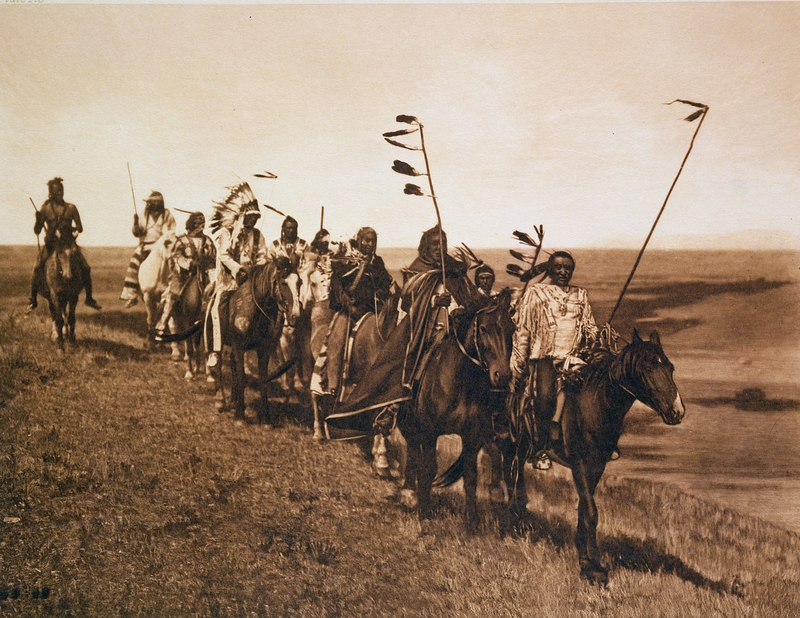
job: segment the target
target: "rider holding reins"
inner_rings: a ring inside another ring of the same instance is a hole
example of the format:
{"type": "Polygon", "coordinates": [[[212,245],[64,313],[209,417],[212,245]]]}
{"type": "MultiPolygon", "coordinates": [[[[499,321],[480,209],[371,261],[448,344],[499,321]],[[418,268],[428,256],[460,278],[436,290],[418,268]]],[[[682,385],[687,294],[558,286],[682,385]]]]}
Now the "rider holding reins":
{"type": "Polygon", "coordinates": [[[180,297],[190,278],[192,269],[196,267],[196,275],[199,279],[200,289],[204,291],[210,280],[210,276],[215,267],[216,249],[212,239],[204,233],[205,217],[203,213],[198,211],[191,214],[185,223],[186,233],[177,237],[171,252],[171,264],[169,285],[163,296],[164,306],[161,316],[155,328],[155,340],[162,338],[176,299],[180,297]]]}
{"type": "MultiPolygon", "coordinates": [[[[546,440],[555,441],[560,439],[560,423],[565,397],[562,386],[565,374],[587,363],[577,355],[580,349],[595,339],[598,332],[585,289],[569,285],[575,268],[575,260],[567,251],[557,251],[551,254],[546,264],[545,279],[540,283],[529,283],[518,302],[514,319],[516,324],[511,360],[512,384],[519,385],[529,376],[528,386],[530,397],[540,406],[536,417],[551,420],[551,427],[546,436],[546,440]]],[[[538,454],[536,466],[540,469],[549,469],[550,463],[549,456],[543,451],[538,454]]]]}

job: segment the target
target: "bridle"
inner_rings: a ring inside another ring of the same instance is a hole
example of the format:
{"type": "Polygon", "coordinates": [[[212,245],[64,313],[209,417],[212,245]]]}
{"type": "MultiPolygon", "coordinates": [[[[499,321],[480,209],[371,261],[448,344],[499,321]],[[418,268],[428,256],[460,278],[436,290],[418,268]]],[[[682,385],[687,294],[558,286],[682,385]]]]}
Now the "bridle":
{"type": "Polygon", "coordinates": [[[480,341],[478,335],[478,316],[483,312],[489,312],[490,307],[485,307],[478,310],[473,317],[470,330],[476,353],[477,358],[472,356],[461,341],[455,332],[454,335],[459,348],[464,355],[472,362],[483,370],[489,373],[489,368],[484,359],[481,350],[480,341]]]}

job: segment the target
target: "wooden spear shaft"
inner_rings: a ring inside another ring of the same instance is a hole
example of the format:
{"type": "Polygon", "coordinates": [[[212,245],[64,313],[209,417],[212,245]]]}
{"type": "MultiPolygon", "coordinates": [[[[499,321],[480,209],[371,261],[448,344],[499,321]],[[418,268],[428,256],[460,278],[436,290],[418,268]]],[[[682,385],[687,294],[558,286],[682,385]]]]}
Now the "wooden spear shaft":
{"type": "Polygon", "coordinates": [[[432,181],[427,153],[424,141],[423,125],[418,123],[420,134],[421,146],[422,150],[432,199],[434,204],[439,231],[440,247],[440,258],[444,289],[447,293],[446,282],[444,251],[443,231],[441,217],[432,181]]]}
{"type": "Polygon", "coordinates": [[[692,150],[695,139],[701,127],[709,108],[705,105],[699,123],[692,137],[689,147],[677,173],[671,185],[659,212],[647,236],[624,286],[608,320],[608,324],[611,324],[637,268],[648,243],[663,212],[687,160],[692,150]]]}
{"type": "Polygon", "coordinates": [[[132,181],[132,176],[131,174],[129,162],[127,162],[127,166],[129,177],[130,186],[133,200],[134,210],[137,217],[138,217],[138,213],[132,181]]]}

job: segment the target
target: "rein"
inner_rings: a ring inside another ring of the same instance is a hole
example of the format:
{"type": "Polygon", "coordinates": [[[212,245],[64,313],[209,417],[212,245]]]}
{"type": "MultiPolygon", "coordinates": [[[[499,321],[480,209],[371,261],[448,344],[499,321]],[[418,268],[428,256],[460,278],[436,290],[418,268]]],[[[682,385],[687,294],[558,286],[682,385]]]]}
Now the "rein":
{"type": "Polygon", "coordinates": [[[461,352],[472,362],[486,372],[490,371],[489,370],[482,357],[478,337],[478,322],[477,317],[484,309],[477,311],[472,321],[471,330],[477,358],[471,356],[455,332],[454,331],[454,336],[461,352]]]}
{"type": "MultiPolygon", "coordinates": [[[[252,279],[250,282],[251,286],[251,290],[253,298],[254,303],[263,316],[270,321],[277,320],[277,315],[274,319],[269,315],[261,305],[258,300],[255,287],[255,283],[252,279]]],[[[279,299],[278,304],[279,313],[284,313],[284,308],[280,300],[279,299]]],[[[273,297],[276,296],[275,292],[273,289],[271,292],[273,297]]]]}

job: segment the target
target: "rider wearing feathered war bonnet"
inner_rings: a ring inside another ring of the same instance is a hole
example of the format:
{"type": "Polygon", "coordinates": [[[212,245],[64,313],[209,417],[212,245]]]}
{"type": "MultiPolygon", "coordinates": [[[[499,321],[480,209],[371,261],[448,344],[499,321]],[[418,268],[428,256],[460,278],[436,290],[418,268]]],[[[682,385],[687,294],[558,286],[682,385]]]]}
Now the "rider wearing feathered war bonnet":
{"type": "Polygon", "coordinates": [[[257,200],[248,183],[245,182],[230,188],[230,193],[224,201],[215,203],[210,227],[213,233],[217,232],[217,261],[215,295],[209,311],[212,319],[213,331],[212,353],[209,358],[209,365],[214,366],[222,349],[220,322],[220,305],[228,296],[227,292],[232,292],[248,278],[252,267],[266,264],[268,259],[266,242],[262,234],[255,226],[261,215],[257,200]]]}

